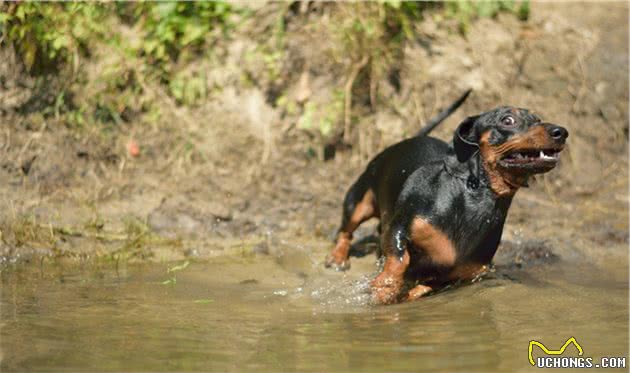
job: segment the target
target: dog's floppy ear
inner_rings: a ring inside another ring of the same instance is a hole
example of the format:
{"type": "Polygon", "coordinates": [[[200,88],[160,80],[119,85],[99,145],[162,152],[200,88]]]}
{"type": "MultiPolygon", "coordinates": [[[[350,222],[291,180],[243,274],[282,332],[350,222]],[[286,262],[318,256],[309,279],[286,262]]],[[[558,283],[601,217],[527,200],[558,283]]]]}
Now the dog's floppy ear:
{"type": "Polygon", "coordinates": [[[458,127],[455,132],[453,139],[453,148],[459,162],[466,162],[475,152],[479,147],[477,140],[474,135],[473,126],[479,116],[472,116],[465,119],[458,127]]]}

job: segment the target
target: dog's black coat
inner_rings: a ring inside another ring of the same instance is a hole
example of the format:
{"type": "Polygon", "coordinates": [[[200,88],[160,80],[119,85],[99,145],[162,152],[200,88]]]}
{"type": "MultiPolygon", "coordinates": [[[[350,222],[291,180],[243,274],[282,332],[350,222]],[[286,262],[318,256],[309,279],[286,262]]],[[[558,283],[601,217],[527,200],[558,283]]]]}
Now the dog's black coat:
{"type": "MultiPolygon", "coordinates": [[[[492,187],[494,182],[491,171],[487,169],[487,161],[480,150],[479,143],[483,134],[488,147],[500,146],[518,138],[530,136],[540,142],[544,140],[547,148],[561,149],[568,135],[564,128],[544,122],[527,110],[508,107],[501,107],[480,115],[467,118],[458,128],[451,144],[426,136],[419,136],[402,141],[389,147],[375,157],[347,193],[344,201],[341,233],[348,225],[358,204],[365,203],[363,199],[368,191],[373,192],[372,206],[374,211],[372,215],[380,218],[381,246],[384,255],[402,258],[407,251],[411,258],[405,273],[406,278],[422,278],[440,283],[453,267],[436,264],[420,247],[413,247],[411,227],[414,219],[421,218],[446,236],[454,246],[456,253],[455,264],[468,263],[490,263],[500,242],[504,224],[514,193],[499,194],[492,187]]],[[[550,171],[555,165],[541,158],[530,164],[503,164],[503,171],[516,175],[524,186],[532,174],[550,171]]],[[[353,228],[348,231],[350,239],[353,228]]]]}

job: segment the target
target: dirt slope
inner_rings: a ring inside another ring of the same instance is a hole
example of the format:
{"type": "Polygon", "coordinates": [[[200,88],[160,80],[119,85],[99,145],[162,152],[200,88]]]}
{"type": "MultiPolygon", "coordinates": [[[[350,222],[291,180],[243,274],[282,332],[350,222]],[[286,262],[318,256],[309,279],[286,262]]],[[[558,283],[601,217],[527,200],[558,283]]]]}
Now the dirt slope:
{"type": "MultiPolygon", "coordinates": [[[[355,114],[361,117],[351,139],[352,149],[339,148],[333,159],[324,162],[316,156],[321,149],[308,149],[308,135],[266,100],[264,92],[229,79],[239,74],[238,66],[248,40],[236,40],[227,50],[226,64],[211,73],[227,86],[221,93],[196,108],[182,109],[163,97],[168,115],[158,120],[171,125],[129,126],[121,137],[96,132],[78,135],[61,125],[47,122],[41,116],[4,113],[0,140],[2,152],[0,198],[4,262],[38,253],[81,257],[117,253],[137,258],[176,259],[188,256],[207,257],[225,252],[268,251],[275,245],[307,244],[324,253],[338,224],[343,193],[373,154],[416,131],[422,121],[427,119],[468,87],[476,89],[467,103],[434,134],[448,140],[457,123],[465,117],[506,103],[532,109],[548,120],[566,126],[571,133],[561,166],[518,194],[509,217],[505,241],[546,240],[561,257],[580,256],[599,263],[625,257],[628,237],[628,12],[626,3],[555,4],[533,3],[531,20],[523,24],[510,14],[474,22],[466,38],[439,27],[430,13],[418,28],[419,42],[406,48],[400,71],[400,87],[389,87],[388,101],[373,113],[358,104],[355,114]],[[126,149],[131,138],[140,144],[140,157],[131,157],[126,149]]],[[[330,84],[336,79],[315,56],[306,80],[294,71],[289,79],[293,90],[308,89],[313,95],[330,93],[330,84]]],[[[288,28],[290,56],[313,56],[322,36],[288,28]]]]}

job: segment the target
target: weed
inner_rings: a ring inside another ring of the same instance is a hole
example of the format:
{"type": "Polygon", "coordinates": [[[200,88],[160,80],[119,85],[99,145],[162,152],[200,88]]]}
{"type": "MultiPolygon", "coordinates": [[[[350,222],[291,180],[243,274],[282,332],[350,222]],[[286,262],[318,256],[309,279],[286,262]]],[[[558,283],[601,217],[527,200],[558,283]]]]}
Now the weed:
{"type": "Polygon", "coordinates": [[[48,3],[24,2],[22,3],[5,3],[0,6],[0,30],[2,37],[15,44],[27,69],[36,74],[45,73],[57,69],[61,64],[71,62],[75,68],[80,54],[87,55],[89,51],[88,41],[98,35],[102,35],[105,30],[105,24],[101,21],[105,15],[105,7],[101,5],[76,2],[68,3],[48,3]]]}
{"type": "Polygon", "coordinates": [[[183,270],[187,268],[189,266],[190,262],[191,261],[185,261],[185,262],[179,265],[176,265],[167,269],[167,273],[171,273],[183,270]]]}
{"type": "MultiPolygon", "coordinates": [[[[86,239],[103,242],[113,246],[105,258],[116,259],[128,259],[134,257],[146,257],[151,255],[151,248],[159,246],[181,247],[181,241],[176,239],[168,239],[160,236],[151,230],[147,224],[136,218],[130,217],[125,220],[125,229],[121,232],[116,232],[105,229],[105,222],[102,218],[95,216],[79,226],[58,226],[51,223],[43,224],[31,216],[18,216],[6,220],[0,223],[0,240],[8,246],[17,248],[26,247],[36,247],[47,248],[55,252],[60,241],[66,241],[70,238],[86,239]]],[[[169,272],[181,270],[187,267],[189,263],[185,262],[182,266],[170,268],[169,272]]],[[[71,255],[71,251],[58,252],[71,255]]]]}
{"type": "Polygon", "coordinates": [[[0,226],[0,239],[9,246],[14,247],[34,246],[41,247],[53,247],[56,241],[54,230],[52,226],[45,226],[37,223],[34,217],[30,216],[20,216],[4,222],[0,226]]]}
{"type": "Polygon", "coordinates": [[[197,299],[192,302],[199,304],[209,304],[214,302],[214,300],[212,299],[197,299]]]}
{"type": "Polygon", "coordinates": [[[176,272],[181,271],[188,267],[190,263],[189,261],[185,261],[184,263],[170,267],[169,266],[166,273],[170,275],[170,278],[160,283],[163,285],[174,285],[177,283],[177,279],[175,273],[176,272]]]}
{"type": "Polygon", "coordinates": [[[486,17],[487,18],[496,16],[501,12],[507,12],[516,14],[519,19],[523,21],[528,20],[530,9],[528,0],[517,2],[509,0],[485,1],[457,0],[447,3],[447,16],[457,19],[460,32],[463,34],[467,33],[471,23],[474,19],[486,17]]]}

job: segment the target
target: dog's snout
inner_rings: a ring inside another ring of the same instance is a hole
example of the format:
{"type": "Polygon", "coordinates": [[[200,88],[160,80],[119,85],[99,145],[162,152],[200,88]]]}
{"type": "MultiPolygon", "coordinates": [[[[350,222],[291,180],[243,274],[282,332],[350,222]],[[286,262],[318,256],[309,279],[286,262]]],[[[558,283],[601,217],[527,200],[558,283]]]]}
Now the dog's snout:
{"type": "Polygon", "coordinates": [[[568,136],[568,131],[564,128],[559,126],[553,125],[549,125],[547,129],[551,137],[556,141],[561,143],[565,143],[564,142],[568,136]]]}

